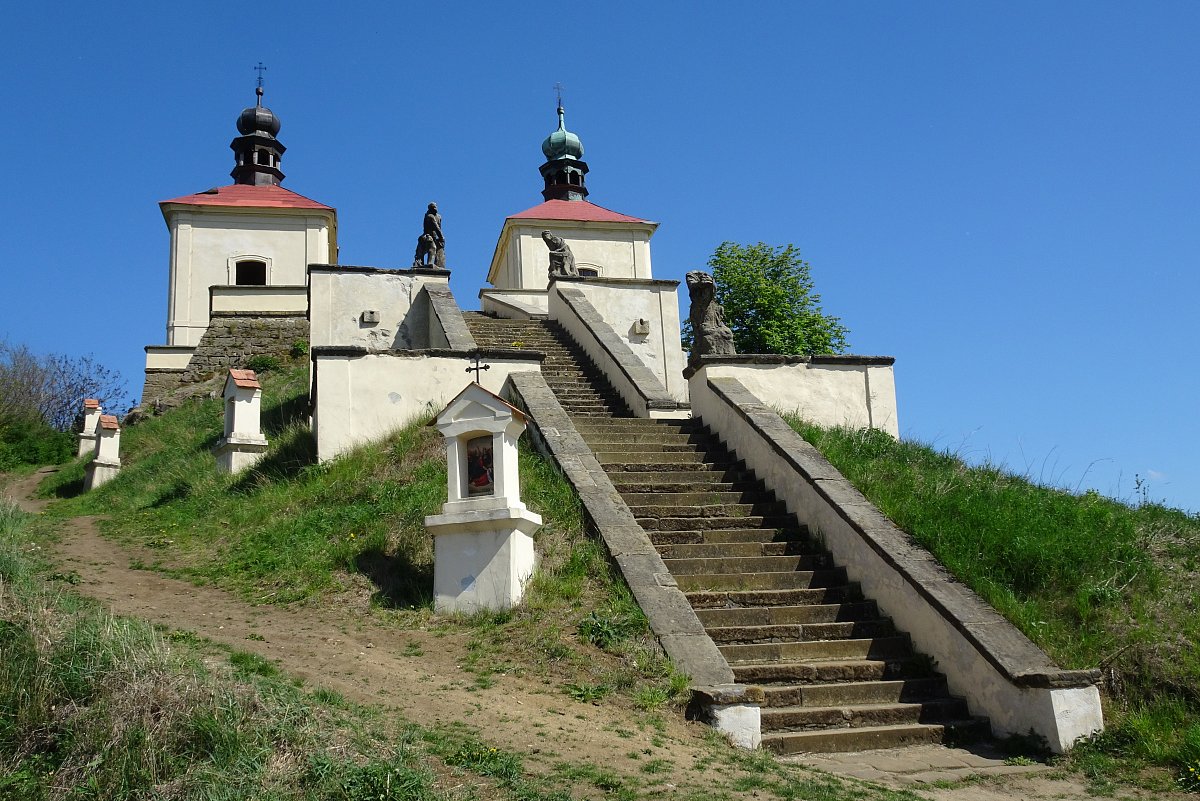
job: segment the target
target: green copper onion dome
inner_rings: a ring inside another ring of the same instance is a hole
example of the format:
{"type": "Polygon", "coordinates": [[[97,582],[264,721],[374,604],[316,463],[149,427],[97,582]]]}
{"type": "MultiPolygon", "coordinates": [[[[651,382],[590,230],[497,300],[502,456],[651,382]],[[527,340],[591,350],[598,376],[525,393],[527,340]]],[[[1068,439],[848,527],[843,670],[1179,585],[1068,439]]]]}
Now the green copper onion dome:
{"type": "Polygon", "coordinates": [[[565,128],[564,113],[563,107],[560,103],[557,109],[558,119],[558,128],[548,136],[542,144],[542,150],[548,162],[560,159],[581,159],[584,152],[583,146],[578,136],[565,128]]]}

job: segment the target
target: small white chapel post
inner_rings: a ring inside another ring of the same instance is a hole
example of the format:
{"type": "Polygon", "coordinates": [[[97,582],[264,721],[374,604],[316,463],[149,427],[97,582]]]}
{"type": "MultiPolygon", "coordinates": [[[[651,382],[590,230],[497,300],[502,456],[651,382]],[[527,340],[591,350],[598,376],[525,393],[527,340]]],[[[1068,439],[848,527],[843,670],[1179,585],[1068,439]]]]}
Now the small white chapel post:
{"type": "Polygon", "coordinates": [[[525,414],[474,382],[448,404],[433,422],[445,438],[448,470],[448,499],[441,514],[426,517],[425,524],[435,540],[434,600],[435,610],[468,612],[507,609],[519,603],[536,562],[532,533],[543,523],[540,516],[528,510],[520,499],[517,440],[525,428],[525,414]]]}
{"type": "Polygon", "coordinates": [[[254,370],[230,369],[224,388],[224,433],[213,449],[219,472],[236,473],[257,463],[267,451],[268,443],[261,431],[260,423],[261,411],[261,387],[254,370]]]}
{"type": "Polygon", "coordinates": [[[97,424],[94,459],[85,466],[84,490],[89,491],[98,487],[116,477],[121,467],[119,456],[120,430],[117,418],[113,415],[99,415],[97,424]]]}
{"type": "Polygon", "coordinates": [[[97,437],[96,430],[102,411],[99,399],[89,398],[83,401],[83,422],[82,429],[78,436],[78,443],[77,458],[95,452],[96,441],[97,437]]]}

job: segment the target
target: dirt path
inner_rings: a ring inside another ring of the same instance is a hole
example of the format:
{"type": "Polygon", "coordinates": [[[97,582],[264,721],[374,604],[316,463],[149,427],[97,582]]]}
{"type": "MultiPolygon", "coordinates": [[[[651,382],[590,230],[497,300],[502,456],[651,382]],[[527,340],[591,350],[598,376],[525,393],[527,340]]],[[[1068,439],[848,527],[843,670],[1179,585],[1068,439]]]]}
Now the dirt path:
{"type": "MultiPolygon", "coordinates": [[[[461,721],[478,730],[482,739],[528,755],[528,763],[589,762],[627,776],[638,776],[645,759],[664,760],[675,766],[673,778],[696,787],[705,781],[692,765],[711,761],[709,746],[701,740],[706,728],[667,714],[666,730],[635,726],[629,712],[609,706],[577,703],[538,679],[499,675],[495,686],[478,690],[459,664],[466,652],[467,633],[391,629],[347,607],[252,606],[217,588],[199,586],[129,567],[133,555],[99,533],[96,517],[80,517],[67,522],[53,554],[61,571],[79,575],[78,591],[100,601],[116,613],[183,630],[275,661],[285,673],[302,678],[309,686],[329,688],[356,702],[392,707],[409,720],[425,725],[461,721]]],[[[992,755],[935,747],[800,759],[803,764],[841,775],[915,789],[946,801],[1007,801],[1024,798],[1090,799],[1079,781],[1049,779],[1043,770],[1014,770],[992,755]],[[985,781],[947,789],[928,788],[930,781],[957,781],[975,773],[988,777],[985,781]]],[[[45,469],[9,484],[3,491],[29,512],[39,512],[47,502],[31,499],[36,486],[53,469],[45,469]]]]}

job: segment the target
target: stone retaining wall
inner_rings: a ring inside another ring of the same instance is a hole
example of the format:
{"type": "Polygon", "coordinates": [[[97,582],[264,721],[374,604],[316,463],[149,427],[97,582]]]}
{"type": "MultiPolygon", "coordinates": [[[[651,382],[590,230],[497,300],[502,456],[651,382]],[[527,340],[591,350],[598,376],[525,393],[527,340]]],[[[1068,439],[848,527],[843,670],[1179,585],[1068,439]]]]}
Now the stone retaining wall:
{"type": "Polygon", "coordinates": [[[245,313],[215,313],[182,377],[183,384],[204,380],[231,367],[243,367],[250,358],[261,355],[287,357],[297,341],[309,342],[309,323],[305,314],[292,312],[280,313],[249,312],[245,313]]]}
{"type": "Polygon", "coordinates": [[[143,390],[141,396],[143,405],[155,399],[162,398],[182,387],[183,370],[165,369],[147,369],[145,373],[143,390]]]}

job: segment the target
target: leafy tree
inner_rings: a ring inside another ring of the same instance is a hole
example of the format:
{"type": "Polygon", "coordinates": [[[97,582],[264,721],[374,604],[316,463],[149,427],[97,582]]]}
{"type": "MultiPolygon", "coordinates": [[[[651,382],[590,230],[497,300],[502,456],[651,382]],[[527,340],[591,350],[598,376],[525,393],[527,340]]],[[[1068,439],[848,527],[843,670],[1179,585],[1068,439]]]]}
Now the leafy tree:
{"type": "Polygon", "coordinates": [[[73,429],[85,398],[97,398],[109,413],[118,413],[128,406],[125,383],[119,373],[103,365],[92,355],[72,357],[60,354],[36,354],[24,345],[15,345],[0,339],[0,420],[36,419],[58,432],[73,429]]]}
{"type": "MultiPolygon", "coordinates": [[[[708,263],[714,279],[716,301],[722,305],[726,322],[733,332],[737,353],[816,354],[842,353],[847,349],[847,329],[838,318],[821,312],[820,295],[815,292],[809,264],[801,259],[798,249],[792,244],[775,247],[762,242],[752,245],[741,245],[727,241],[718,246],[708,263]]],[[[690,324],[685,326],[685,347],[691,348],[690,324]]]]}

